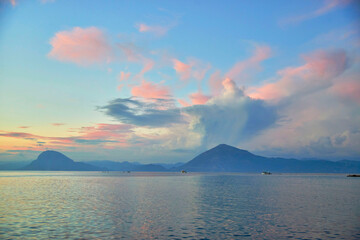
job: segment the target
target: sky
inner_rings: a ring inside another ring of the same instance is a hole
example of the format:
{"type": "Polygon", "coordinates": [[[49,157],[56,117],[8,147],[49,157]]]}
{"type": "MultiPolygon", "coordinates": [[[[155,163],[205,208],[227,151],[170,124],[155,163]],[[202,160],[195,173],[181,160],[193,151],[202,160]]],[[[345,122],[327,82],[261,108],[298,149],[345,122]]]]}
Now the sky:
{"type": "Polygon", "coordinates": [[[77,161],[101,160],[174,163],[189,161],[198,154],[223,142],[267,157],[310,158],[336,160],[347,159],[360,161],[360,0],[247,1],[160,1],[0,0],[0,162],[33,160],[44,150],[57,150],[77,161]]]}

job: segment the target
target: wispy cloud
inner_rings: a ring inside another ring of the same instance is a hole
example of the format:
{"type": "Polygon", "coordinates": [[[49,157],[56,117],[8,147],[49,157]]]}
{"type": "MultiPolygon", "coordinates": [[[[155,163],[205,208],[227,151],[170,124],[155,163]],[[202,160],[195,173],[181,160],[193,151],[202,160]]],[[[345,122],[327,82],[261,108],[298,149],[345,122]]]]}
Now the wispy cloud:
{"type": "Polygon", "coordinates": [[[262,69],[261,68],[260,64],[271,56],[271,49],[270,47],[265,45],[260,45],[262,46],[256,46],[253,55],[249,58],[245,60],[237,62],[225,75],[225,77],[227,77],[244,84],[246,81],[248,76],[246,75],[251,71],[258,70],[262,69]]]}
{"type": "MultiPolygon", "coordinates": [[[[138,63],[143,65],[143,67],[140,72],[136,74],[133,78],[142,80],[145,73],[148,72],[153,69],[154,65],[155,65],[155,61],[148,57],[144,50],[140,48],[133,43],[118,43],[117,46],[121,51],[125,57],[126,61],[131,62],[138,63]]],[[[125,74],[124,77],[126,76],[125,74]]]]}
{"type": "Polygon", "coordinates": [[[180,75],[180,79],[183,80],[189,79],[191,76],[191,65],[187,64],[184,63],[176,59],[173,59],[174,68],[176,72],[180,75]]]}
{"type": "Polygon", "coordinates": [[[345,51],[341,49],[335,50],[328,51],[320,50],[304,56],[303,57],[306,63],[298,67],[289,67],[279,71],[278,74],[281,77],[275,82],[266,84],[257,88],[250,89],[250,96],[254,98],[273,100],[279,100],[283,98],[299,96],[299,94],[309,94],[315,91],[331,86],[333,78],[341,74],[347,69],[349,60],[345,51]]]}
{"type": "Polygon", "coordinates": [[[131,91],[132,95],[136,97],[140,97],[150,99],[167,99],[171,97],[170,89],[168,87],[153,83],[143,80],[141,84],[142,85],[134,86],[131,91]]]}
{"type": "Polygon", "coordinates": [[[145,32],[149,32],[154,34],[158,36],[162,36],[166,34],[170,29],[170,27],[168,26],[153,25],[151,26],[144,23],[139,23],[141,24],[137,24],[136,27],[138,30],[138,31],[143,33],[145,32]]]}
{"type": "Polygon", "coordinates": [[[118,78],[120,82],[121,81],[124,81],[128,80],[131,75],[131,72],[127,72],[121,71],[121,72],[118,78]]]}
{"type": "Polygon", "coordinates": [[[65,125],[65,123],[52,123],[52,126],[61,126],[65,125]]]}
{"type": "Polygon", "coordinates": [[[213,96],[219,95],[222,91],[224,87],[223,80],[228,78],[237,83],[242,85],[242,86],[250,84],[250,77],[258,72],[262,70],[261,63],[271,57],[272,52],[270,47],[266,45],[255,45],[255,49],[250,57],[244,60],[236,62],[223,76],[219,69],[212,73],[209,78],[208,82],[211,92],[213,96]]]}
{"type": "Polygon", "coordinates": [[[148,32],[149,33],[155,34],[157,36],[163,36],[167,34],[167,33],[174,25],[163,26],[159,25],[150,25],[143,23],[138,23],[140,24],[136,24],[136,28],[137,28],[139,32],[144,33],[148,32]]]}
{"type": "Polygon", "coordinates": [[[54,0],[42,0],[40,1],[44,4],[47,3],[51,3],[56,1],[54,0]]]}
{"type": "Polygon", "coordinates": [[[205,77],[205,75],[211,67],[211,65],[209,64],[204,63],[199,60],[193,58],[188,60],[188,63],[181,62],[180,60],[174,58],[172,59],[173,67],[174,69],[179,76],[181,81],[182,80],[187,80],[192,78],[197,80],[200,81],[205,77]]]}
{"type": "Polygon", "coordinates": [[[304,21],[318,17],[328,13],[328,12],[332,11],[337,8],[344,6],[345,6],[351,2],[353,1],[351,0],[323,0],[323,5],[319,8],[314,10],[314,11],[300,15],[287,18],[280,20],[280,25],[296,24],[304,21]]]}

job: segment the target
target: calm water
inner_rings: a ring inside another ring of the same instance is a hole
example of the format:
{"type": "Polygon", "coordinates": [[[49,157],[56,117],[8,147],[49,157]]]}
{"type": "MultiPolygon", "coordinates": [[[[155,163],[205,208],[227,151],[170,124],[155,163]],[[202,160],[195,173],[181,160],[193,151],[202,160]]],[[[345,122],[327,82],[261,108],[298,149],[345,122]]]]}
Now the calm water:
{"type": "Polygon", "coordinates": [[[168,173],[164,174],[144,173],[125,173],[115,172],[111,173],[51,172],[0,172],[0,239],[46,239],[50,238],[83,239],[332,239],[360,239],[360,178],[347,178],[343,175],[275,175],[267,176],[243,174],[188,174],[168,173]]]}

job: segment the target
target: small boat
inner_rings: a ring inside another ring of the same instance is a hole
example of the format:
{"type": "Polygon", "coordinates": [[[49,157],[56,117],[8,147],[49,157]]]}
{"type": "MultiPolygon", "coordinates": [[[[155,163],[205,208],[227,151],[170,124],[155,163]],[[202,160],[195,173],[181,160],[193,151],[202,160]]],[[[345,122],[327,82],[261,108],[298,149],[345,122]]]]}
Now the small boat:
{"type": "Polygon", "coordinates": [[[346,176],[348,177],[360,177],[360,174],[350,174],[348,175],[346,176]]]}
{"type": "Polygon", "coordinates": [[[181,173],[187,173],[187,171],[186,170],[182,170],[181,173]]]}
{"type": "Polygon", "coordinates": [[[264,175],[271,175],[273,173],[265,171],[260,174],[264,175]]]}

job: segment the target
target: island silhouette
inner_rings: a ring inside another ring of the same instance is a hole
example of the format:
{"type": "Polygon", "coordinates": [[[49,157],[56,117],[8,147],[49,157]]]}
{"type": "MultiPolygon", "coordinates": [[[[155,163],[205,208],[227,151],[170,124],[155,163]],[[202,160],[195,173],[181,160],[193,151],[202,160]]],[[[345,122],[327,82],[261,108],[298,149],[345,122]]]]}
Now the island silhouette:
{"type": "Polygon", "coordinates": [[[60,152],[47,150],[41,153],[36,160],[35,160],[19,170],[35,170],[58,171],[144,171],[142,172],[150,171],[154,172],[173,171],[204,172],[235,172],[250,173],[267,171],[277,173],[360,173],[360,162],[356,161],[343,160],[339,161],[315,160],[303,160],[283,158],[269,158],[253,154],[248,151],[224,144],[221,144],[200,154],[184,164],[178,164],[175,166],[168,165],[168,169],[160,164],[145,164],[126,162],[104,161],[80,162],[76,162],[71,159],[60,152]]]}

